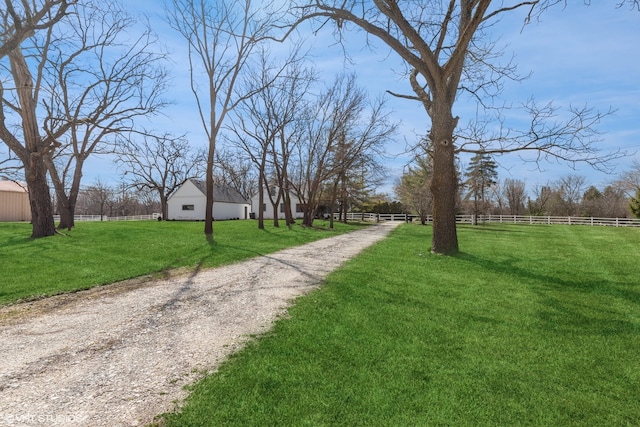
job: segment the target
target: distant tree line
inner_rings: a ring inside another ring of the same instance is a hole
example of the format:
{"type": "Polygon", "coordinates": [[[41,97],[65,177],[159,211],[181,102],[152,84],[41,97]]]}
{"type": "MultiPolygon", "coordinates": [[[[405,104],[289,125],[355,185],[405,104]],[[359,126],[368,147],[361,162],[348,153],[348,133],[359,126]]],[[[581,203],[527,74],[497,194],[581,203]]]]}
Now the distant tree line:
{"type": "MultiPolygon", "coordinates": [[[[640,217],[640,162],[635,162],[630,170],[623,173],[602,188],[590,185],[584,177],[576,175],[567,175],[555,181],[528,189],[524,180],[512,178],[498,179],[497,164],[488,155],[476,155],[471,160],[465,174],[458,172],[460,176],[458,187],[457,210],[459,214],[488,215],[580,216],[593,217],[640,217]]],[[[425,218],[430,214],[431,205],[428,190],[431,170],[428,163],[420,158],[409,166],[395,187],[396,195],[403,205],[405,210],[425,218]]]]}
{"type": "MultiPolygon", "coordinates": [[[[90,156],[119,154],[119,166],[127,176],[127,188],[153,191],[166,215],[166,199],[185,179],[204,173],[206,199],[204,235],[213,240],[213,187],[221,177],[241,189],[240,175],[220,162],[226,149],[244,165],[250,164],[258,185],[244,184],[244,195],[255,190],[273,206],[288,205],[286,224],[292,223],[290,192],[299,197],[304,213],[303,224],[308,226],[323,211],[344,213],[371,196],[372,190],[384,172],[382,147],[395,138],[396,127],[382,100],[359,88],[355,75],[339,75],[333,80],[317,75],[303,46],[310,32],[333,26],[336,43],[345,45],[355,28],[390,48],[384,55],[392,54],[402,61],[405,91],[387,94],[412,101],[425,109],[425,128],[417,135],[429,143],[403,184],[404,208],[433,217],[432,252],[443,254],[457,253],[456,213],[466,211],[476,213],[521,209],[516,182],[502,184],[511,192],[503,197],[489,156],[525,151],[537,153],[536,162],[550,160],[605,168],[626,152],[599,152],[599,121],[613,112],[569,106],[565,113],[552,103],[538,104],[532,95],[519,110],[528,118],[522,127],[514,128],[505,120],[506,103],[501,98],[504,80],[522,81],[511,60],[502,61],[502,53],[485,31],[503,16],[522,10],[528,23],[562,0],[515,1],[497,4],[488,0],[458,0],[447,2],[336,2],[328,0],[255,1],[249,0],[172,0],[164,3],[165,21],[182,38],[187,57],[183,69],[190,74],[190,89],[197,107],[192,113],[200,118],[204,150],[182,155],[194,141],[146,128],[170,101],[164,98],[170,79],[167,54],[146,19],[133,16],[123,4],[90,0],[38,0],[17,2],[6,0],[0,11],[0,139],[6,147],[0,153],[0,173],[21,174],[29,189],[33,238],[55,235],[54,210],[60,214],[59,228],[72,228],[79,200],[84,166],[90,156]],[[454,114],[454,104],[465,94],[484,112],[462,120],[454,114]],[[463,175],[455,160],[462,153],[476,156],[463,175]]],[[[583,189],[578,178],[542,187],[522,205],[539,213],[555,210],[579,214],[613,205],[619,188],[583,189]]],[[[633,201],[626,207],[635,213],[633,201]]],[[[627,203],[640,195],[630,194],[627,203]]]]}
{"type": "Polygon", "coordinates": [[[137,189],[124,183],[113,186],[108,185],[97,180],[93,184],[81,189],[79,192],[76,207],[76,215],[99,215],[105,217],[129,216],[138,215],[148,215],[161,212],[160,203],[156,194],[148,189],[137,189]]]}

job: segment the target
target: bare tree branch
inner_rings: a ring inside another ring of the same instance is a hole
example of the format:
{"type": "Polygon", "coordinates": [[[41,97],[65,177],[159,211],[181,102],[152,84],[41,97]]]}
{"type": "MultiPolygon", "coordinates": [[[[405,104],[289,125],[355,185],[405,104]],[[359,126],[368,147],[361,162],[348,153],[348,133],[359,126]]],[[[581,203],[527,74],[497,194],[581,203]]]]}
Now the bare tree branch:
{"type": "Polygon", "coordinates": [[[172,0],[171,6],[167,11],[167,19],[172,28],[187,41],[191,76],[191,88],[196,101],[203,128],[207,136],[209,149],[207,155],[205,221],[204,232],[208,239],[213,239],[213,186],[215,151],[218,138],[227,116],[238,104],[257,92],[239,92],[237,86],[243,72],[252,59],[255,49],[262,43],[272,39],[272,31],[277,15],[273,2],[254,2],[250,0],[210,1],[200,0],[172,0]]]}
{"type": "Polygon", "coordinates": [[[0,8],[0,58],[5,56],[20,46],[23,41],[32,36],[38,31],[50,28],[58,22],[67,14],[67,10],[70,6],[75,4],[76,0],[43,0],[30,3],[26,1],[18,2],[11,0],[4,0],[5,8],[0,8]]]}
{"type": "Polygon", "coordinates": [[[205,169],[204,160],[204,150],[194,150],[184,136],[175,136],[168,134],[159,136],[143,136],[142,141],[122,140],[119,145],[117,163],[127,179],[128,185],[139,190],[149,190],[155,192],[160,200],[163,218],[167,219],[168,212],[167,201],[171,194],[189,178],[200,179],[205,169]]]}
{"type": "MultiPolygon", "coordinates": [[[[335,23],[338,37],[343,37],[346,27],[350,24],[377,38],[389,47],[405,62],[409,84],[415,96],[392,94],[402,98],[421,101],[431,122],[428,137],[432,144],[433,176],[431,183],[434,211],[432,251],[444,254],[458,252],[458,245],[455,220],[456,210],[457,178],[455,167],[455,154],[462,151],[507,152],[538,152],[537,162],[544,159],[563,160],[572,163],[580,161],[599,167],[604,166],[620,153],[597,155],[593,147],[597,140],[593,127],[608,113],[596,113],[586,108],[580,109],[572,108],[571,115],[563,121],[556,120],[554,108],[530,106],[531,124],[527,131],[508,130],[506,121],[498,122],[501,131],[478,132],[490,126],[483,122],[470,126],[471,132],[462,132],[458,129],[459,119],[453,115],[453,106],[460,93],[467,92],[476,100],[481,108],[502,109],[497,97],[501,92],[503,79],[522,80],[511,61],[501,65],[496,61],[502,54],[493,41],[488,39],[485,31],[502,16],[506,16],[519,9],[527,13],[524,25],[554,5],[566,4],[566,0],[541,0],[493,2],[489,0],[453,0],[436,2],[426,1],[399,2],[394,0],[294,0],[291,10],[293,15],[290,33],[303,22],[311,20],[323,25],[329,22],[335,23]]],[[[631,6],[638,7],[638,1],[633,0],[631,6]]]]}

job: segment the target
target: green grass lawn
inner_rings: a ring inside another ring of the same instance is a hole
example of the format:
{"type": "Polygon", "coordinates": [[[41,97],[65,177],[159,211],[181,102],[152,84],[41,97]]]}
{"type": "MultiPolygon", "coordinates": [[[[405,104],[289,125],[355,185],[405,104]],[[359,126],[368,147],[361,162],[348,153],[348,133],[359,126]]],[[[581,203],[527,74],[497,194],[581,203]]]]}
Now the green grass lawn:
{"type": "Polygon", "coordinates": [[[256,221],[223,221],[214,223],[214,243],[207,242],[203,232],[204,223],[188,222],[137,221],[133,222],[78,222],[76,226],[66,237],[58,235],[41,239],[30,239],[30,223],[0,223],[0,306],[20,300],[78,290],[180,267],[212,267],[222,265],[345,232],[360,226],[335,223],[335,230],[329,230],[323,221],[316,222],[317,228],[306,228],[299,226],[275,228],[268,222],[264,230],[258,230],[256,221]]]}
{"type": "Polygon", "coordinates": [[[255,340],[224,364],[219,371],[196,384],[182,412],[167,415],[163,421],[170,426],[336,426],[467,426],[524,425],[555,426],[640,426],[640,230],[573,226],[459,226],[459,237],[464,253],[452,258],[429,254],[431,228],[407,224],[330,276],[326,285],[301,299],[270,333],[255,340]]]}

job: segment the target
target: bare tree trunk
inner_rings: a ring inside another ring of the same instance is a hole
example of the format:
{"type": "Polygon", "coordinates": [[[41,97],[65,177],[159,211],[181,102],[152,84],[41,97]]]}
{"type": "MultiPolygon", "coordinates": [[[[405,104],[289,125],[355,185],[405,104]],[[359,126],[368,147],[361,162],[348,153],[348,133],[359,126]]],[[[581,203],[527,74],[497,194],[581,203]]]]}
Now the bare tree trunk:
{"type": "MultiPolygon", "coordinates": [[[[279,193],[275,200],[270,200],[273,208],[273,226],[276,228],[280,227],[279,226],[279,206],[281,198],[279,193]]],[[[281,189],[278,190],[281,191],[281,189]]]]}
{"type": "Polygon", "coordinates": [[[82,176],[82,168],[84,160],[81,156],[76,156],[76,165],[73,176],[71,186],[67,195],[65,187],[66,187],[64,179],[60,177],[57,169],[51,157],[47,157],[44,162],[49,172],[56,194],[56,203],[60,220],[57,228],[71,230],[75,225],[75,208],[80,188],[80,184],[82,176]]]}
{"type": "Polygon", "coordinates": [[[284,190],[283,193],[283,200],[285,212],[285,218],[287,227],[288,226],[290,226],[295,223],[295,221],[292,210],[291,201],[289,190],[287,185],[285,192],[284,190]]]}
{"type": "Polygon", "coordinates": [[[60,221],[57,228],[70,230],[75,226],[74,219],[75,209],[70,205],[69,201],[65,196],[64,200],[59,197],[57,204],[60,221]]]}
{"type": "Polygon", "coordinates": [[[453,119],[450,112],[441,115],[433,114],[433,125],[430,135],[433,145],[433,175],[430,188],[433,196],[433,223],[432,252],[440,254],[453,254],[459,251],[456,226],[456,202],[458,187],[455,166],[453,135],[457,120],[453,119]]]}
{"type": "Polygon", "coordinates": [[[162,220],[167,220],[168,216],[168,209],[167,196],[163,193],[160,194],[160,199],[162,216],[162,220]]]}
{"type": "Polygon", "coordinates": [[[213,188],[214,185],[213,180],[213,171],[215,147],[215,140],[211,140],[209,146],[206,170],[206,178],[205,189],[206,193],[205,210],[205,223],[204,232],[208,241],[213,241],[213,205],[214,201],[213,188]]]}
{"type": "Polygon", "coordinates": [[[304,211],[303,225],[308,227],[312,227],[318,208],[319,202],[321,195],[320,184],[321,184],[319,176],[311,180],[307,188],[307,203],[305,204],[304,211]]]}
{"type": "Polygon", "coordinates": [[[336,201],[338,197],[338,190],[340,182],[340,177],[337,177],[334,182],[333,185],[331,194],[329,207],[330,221],[330,228],[333,229],[334,227],[334,213],[335,209],[336,201]]]}
{"type": "Polygon", "coordinates": [[[317,205],[312,198],[308,198],[308,202],[305,205],[303,217],[303,225],[307,227],[312,227],[317,209],[317,205]]]}
{"type": "Polygon", "coordinates": [[[55,224],[53,218],[53,212],[50,191],[46,178],[46,168],[40,154],[34,153],[31,157],[29,165],[25,165],[25,176],[29,192],[29,198],[31,210],[32,238],[37,238],[51,236],[55,234],[55,224]]]}
{"type": "MultiPolygon", "coordinates": [[[[32,218],[32,238],[51,236],[55,234],[55,225],[53,219],[53,211],[50,191],[47,181],[47,170],[44,158],[53,147],[46,146],[40,134],[36,113],[36,101],[34,97],[33,77],[30,72],[25,58],[22,53],[21,49],[16,49],[9,54],[12,74],[17,88],[17,92],[21,108],[20,114],[22,121],[22,126],[24,141],[24,147],[19,146],[25,169],[25,176],[28,187],[32,218]]],[[[2,116],[3,128],[4,131],[4,112],[2,116]]]]}
{"type": "Polygon", "coordinates": [[[339,220],[346,224],[347,222],[347,212],[349,203],[348,199],[347,184],[346,177],[343,173],[341,183],[341,194],[340,215],[339,220]]]}
{"type": "Polygon", "coordinates": [[[263,210],[264,202],[264,180],[263,175],[261,170],[259,176],[258,190],[259,194],[258,201],[258,229],[264,229],[264,208],[263,210]]]}

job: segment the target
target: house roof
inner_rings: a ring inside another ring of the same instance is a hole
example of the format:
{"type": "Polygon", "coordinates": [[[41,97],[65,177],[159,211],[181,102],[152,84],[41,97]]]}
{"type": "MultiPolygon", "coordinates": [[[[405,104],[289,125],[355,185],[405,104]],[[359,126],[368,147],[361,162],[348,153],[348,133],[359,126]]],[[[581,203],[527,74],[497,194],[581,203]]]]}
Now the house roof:
{"type": "Polygon", "coordinates": [[[26,184],[8,180],[0,180],[0,191],[7,192],[12,192],[27,193],[28,191],[26,184]]]}
{"type": "MultiPolygon", "coordinates": [[[[243,198],[241,194],[238,191],[231,187],[222,185],[214,185],[214,201],[219,202],[234,203],[245,204],[249,204],[249,202],[243,198]]],[[[202,180],[190,179],[191,182],[201,191],[203,195],[206,195],[206,183],[202,180]]]]}

